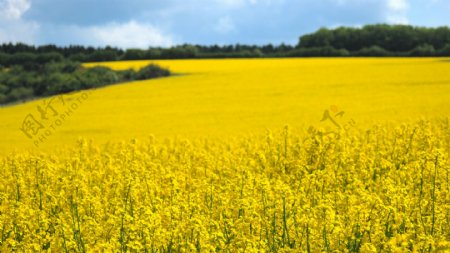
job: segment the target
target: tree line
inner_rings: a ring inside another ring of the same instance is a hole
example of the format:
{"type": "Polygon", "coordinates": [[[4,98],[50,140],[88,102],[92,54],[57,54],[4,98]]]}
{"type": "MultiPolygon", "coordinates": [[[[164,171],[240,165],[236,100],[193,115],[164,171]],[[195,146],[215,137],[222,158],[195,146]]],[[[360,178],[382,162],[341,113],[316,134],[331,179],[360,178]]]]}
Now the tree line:
{"type": "Polygon", "coordinates": [[[450,28],[446,27],[429,28],[404,25],[394,25],[379,24],[375,25],[367,25],[359,28],[349,27],[341,27],[333,29],[322,28],[315,32],[301,36],[296,46],[284,44],[276,45],[269,44],[265,45],[212,45],[208,46],[185,44],[168,48],[156,47],[151,47],[147,49],[122,49],[108,46],[99,48],[80,46],[59,47],[55,45],[32,46],[21,43],[14,44],[10,43],[0,45],[0,65],[6,67],[17,63],[30,62],[44,63],[62,59],[67,59],[78,62],[93,62],[127,60],[160,59],[223,58],[289,57],[350,56],[450,56],[450,28]]]}
{"type": "Polygon", "coordinates": [[[222,46],[216,45],[208,46],[184,44],[168,48],[156,47],[152,47],[148,49],[122,49],[108,46],[99,48],[80,46],[59,47],[54,45],[34,46],[21,43],[14,44],[10,43],[0,45],[0,65],[7,66],[27,61],[46,62],[62,59],[68,59],[72,61],[83,62],[98,62],[124,60],[164,59],[180,59],[203,58],[241,58],[271,56],[282,56],[288,52],[292,51],[295,47],[290,45],[283,44],[276,46],[270,44],[265,46],[249,45],[226,45],[222,46]]]}
{"type": "Polygon", "coordinates": [[[417,27],[406,25],[390,25],[380,24],[378,25],[367,25],[360,28],[342,27],[331,29],[322,28],[314,33],[305,35],[300,38],[298,46],[299,49],[326,48],[341,50],[352,55],[375,56],[450,56],[450,27],[429,28],[423,27],[417,27]]]}

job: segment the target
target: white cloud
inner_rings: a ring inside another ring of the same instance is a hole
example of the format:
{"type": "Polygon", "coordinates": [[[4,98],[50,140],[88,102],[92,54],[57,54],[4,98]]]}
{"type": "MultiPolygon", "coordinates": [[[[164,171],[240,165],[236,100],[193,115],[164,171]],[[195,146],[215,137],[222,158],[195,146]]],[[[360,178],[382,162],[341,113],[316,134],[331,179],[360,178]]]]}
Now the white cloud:
{"type": "Polygon", "coordinates": [[[407,14],[409,8],[409,4],[408,0],[386,0],[386,9],[387,7],[386,16],[386,21],[390,23],[399,24],[408,24],[409,22],[407,14]]]}
{"type": "Polygon", "coordinates": [[[18,21],[3,23],[3,21],[0,25],[0,43],[6,43],[11,42],[15,43],[19,42],[33,44],[39,32],[40,28],[39,24],[32,22],[27,22],[20,20],[16,20],[18,21]]]}
{"type": "MultiPolygon", "coordinates": [[[[366,8],[369,6],[381,7],[382,14],[384,18],[384,21],[389,23],[396,24],[405,24],[409,23],[408,16],[408,11],[410,7],[409,0],[380,0],[382,1],[376,0],[328,0],[342,7],[355,5],[356,4],[361,5],[361,8],[366,8]]],[[[431,1],[427,0],[425,1],[431,1]]]]}
{"type": "Polygon", "coordinates": [[[406,16],[393,14],[391,15],[387,15],[386,17],[386,21],[391,24],[402,24],[406,25],[409,24],[409,20],[406,16]]]}
{"type": "Polygon", "coordinates": [[[24,20],[22,18],[23,14],[29,10],[31,6],[30,1],[26,0],[0,0],[0,43],[11,42],[15,42],[34,43],[36,37],[39,31],[40,27],[38,23],[24,20]]]}
{"type": "Polygon", "coordinates": [[[408,0],[388,0],[387,4],[389,9],[392,11],[400,11],[398,12],[406,11],[408,9],[409,5],[407,1],[408,0]]]}
{"type": "Polygon", "coordinates": [[[0,19],[7,20],[16,20],[20,19],[25,12],[29,10],[31,6],[31,2],[27,0],[0,0],[0,19]]]}
{"type": "Polygon", "coordinates": [[[104,46],[109,45],[124,48],[147,48],[150,46],[164,46],[162,47],[172,46],[174,42],[171,36],[164,34],[161,30],[150,24],[140,23],[133,20],[125,23],[111,23],[99,26],[79,27],[72,27],[67,29],[74,33],[72,37],[78,36],[83,40],[82,43],[84,43],[95,46],[104,46]]]}
{"type": "Polygon", "coordinates": [[[220,18],[218,22],[214,28],[214,30],[220,33],[225,34],[231,32],[235,30],[235,26],[232,19],[229,17],[228,16],[220,18]]]}

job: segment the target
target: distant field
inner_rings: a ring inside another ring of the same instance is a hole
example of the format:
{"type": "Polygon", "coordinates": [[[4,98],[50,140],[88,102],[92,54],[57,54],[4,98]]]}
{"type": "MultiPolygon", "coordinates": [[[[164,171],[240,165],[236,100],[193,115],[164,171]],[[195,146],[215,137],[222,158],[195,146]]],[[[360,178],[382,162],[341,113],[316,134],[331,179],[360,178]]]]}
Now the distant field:
{"type": "MultiPolygon", "coordinates": [[[[375,123],[416,120],[422,118],[438,118],[448,116],[450,112],[450,60],[440,58],[408,59],[375,59],[367,58],[345,59],[315,59],[177,60],[155,62],[179,75],[163,79],[137,82],[93,90],[77,109],[58,126],[40,144],[40,150],[62,145],[71,145],[81,136],[88,138],[99,144],[109,141],[146,137],[151,134],[161,138],[177,136],[186,137],[219,137],[252,133],[262,133],[267,129],[279,129],[288,124],[293,127],[307,127],[311,125],[322,127],[334,126],[321,121],[324,111],[333,105],[346,114],[339,119],[346,122],[352,120],[361,127],[375,123]]],[[[0,108],[0,133],[2,137],[0,144],[0,153],[25,148],[34,148],[33,143],[19,129],[28,113],[38,116],[37,107],[43,100],[23,104],[0,108]]],[[[101,63],[116,69],[138,68],[147,65],[149,61],[101,63]]]]}

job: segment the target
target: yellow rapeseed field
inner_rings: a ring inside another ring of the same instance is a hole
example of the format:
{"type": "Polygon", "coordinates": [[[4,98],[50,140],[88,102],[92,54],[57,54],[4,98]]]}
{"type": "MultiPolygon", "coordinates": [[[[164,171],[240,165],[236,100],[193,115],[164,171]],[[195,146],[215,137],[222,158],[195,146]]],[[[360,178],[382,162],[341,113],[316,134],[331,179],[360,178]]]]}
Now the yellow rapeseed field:
{"type": "MultiPolygon", "coordinates": [[[[381,59],[359,58],[355,59],[294,59],[196,60],[156,61],[161,66],[170,68],[177,75],[167,78],[123,84],[0,108],[0,252],[341,252],[450,252],[450,190],[449,183],[450,161],[450,59],[381,59]]],[[[138,68],[150,62],[146,61],[102,63],[116,69],[138,68]]]]}
{"type": "MultiPolygon", "coordinates": [[[[51,149],[62,144],[72,146],[79,137],[91,138],[99,144],[114,140],[127,140],[133,138],[145,138],[152,134],[158,137],[219,138],[230,135],[262,134],[268,129],[279,129],[287,125],[297,129],[312,126],[323,127],[332,126],[326,122],[320,122],[324,111],[334,104],[345,113],[341,121],[354,120],[359,127],[367,127],[379,123],[412,122],[418,119],[430,119],[447,117],[450,110],[450,59],[411,59],[375,59],[365,58],[347,59],[279,59],[193,60],[155,61],[160,65],[182,75],[157,80],[141,81],[125,85],[117,85],[95,90],[83,99],[81,92],[65,99],[67,103],[72,99],[80,105],[54,130],[48,126],[52,133],[39,146],[38,151],[51,149]]],[[[0,109],[0,154],[18,149],[35,149],[35,145],[19,130],[26,116],[30,113],[39,118],[37,107],[43,104],[42,100],[0,109]]],[[[131,61],[105,64],[116,69],[138,68],[147,65],[149,61],[131,61]]],[[[67,110],[60,108],[61,113],[67,110]]]]}

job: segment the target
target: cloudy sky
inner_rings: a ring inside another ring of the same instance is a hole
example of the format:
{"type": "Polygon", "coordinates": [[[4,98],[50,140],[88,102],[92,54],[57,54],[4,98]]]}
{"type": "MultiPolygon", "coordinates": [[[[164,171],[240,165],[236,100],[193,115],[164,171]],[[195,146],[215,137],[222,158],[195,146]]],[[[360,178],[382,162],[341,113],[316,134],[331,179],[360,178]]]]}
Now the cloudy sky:
{"type": "Polygon", "coordinates": [[[251,44],[284,43],[295,44],[301,34],[312,32],[321,27],[356,26],[372,23],[396,23],[426,26],[435,26],[450,25],[450,0],[0,0],[0,43],[9,42],[23,42],[31,44],[51,44],[64,45],[77,44],[97,46],[110,45],[125,48],[146,48],[150,46],[168,46],[185,43],[206,44],[233,44],[238,43],[251,44]]]}

